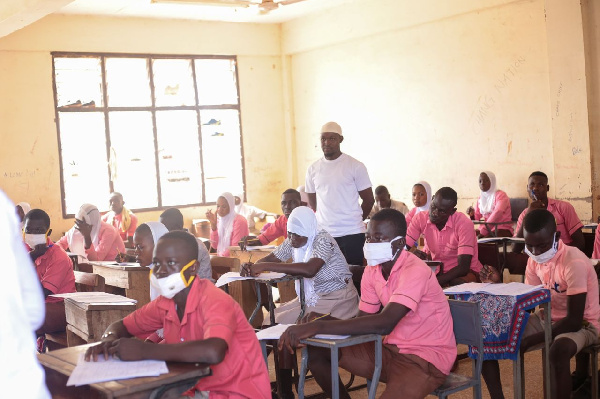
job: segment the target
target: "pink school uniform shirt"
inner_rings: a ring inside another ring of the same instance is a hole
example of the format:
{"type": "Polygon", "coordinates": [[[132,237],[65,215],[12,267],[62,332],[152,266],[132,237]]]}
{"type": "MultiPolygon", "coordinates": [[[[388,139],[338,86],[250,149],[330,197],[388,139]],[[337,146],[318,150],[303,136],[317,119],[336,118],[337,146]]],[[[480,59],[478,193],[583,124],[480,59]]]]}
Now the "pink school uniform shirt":
{"type": "Polygon", "coordinates": [[[419,213],[419,211],[417,207],[415,207],[411,209],[405,216],[407,227],[409,226],[411,222],[415,215],[419,213]]]}
{"type": "MultiPolygon", "coordinates": [[[[93,243],[89,248],[85,250],[86,256],[89,261],[113,261],[119,252],[124,253],[125,251],[125,247],[123,241],[115,228],[109,224],[101,221],[101,226],[98,235],[98,245],[96,248],[93,243]]],[[[65,250],[69,247],[67,236],[65,235],[56,243],[59,245],[65,250]]]]}
{"type": "MultiPolygon", "coordinates": [[[[246,218],[241,215],[237,214],[233,222],[233,227],[230,241],[229,246],[236,246],[240,240],[244,237],[249,235],[249,231],[248,224],[246,218]]],[[[220,238],[218,234],[218,229],[216,230],[211,230],[210,236],[210,240],[212,248],[217,249],[220,238]]],[[[229,249],[227,249],[222,253],[218,253],[219,256],[224,256],[226,257],[230,255],[229,249]]]]}
{"type": "MultiPolygon", "coordinates": [[[[72,261],[64,250],[58,245],[54,244],[48,239],[47,244],[49,247],[44,255],[37,258],[34,262],[37,275],[43,287],[55,294],[71,293],[76,291],[72,261]]],[[[63,299],[49,296],[44,300],[48,303],[64,301],[63,299]]],[[[30,251],[30,247],[26,245],[27,250],[30,251]]]]}
{"type": "Polygon", "coordinates": [[[482,267],[478,259],[478,253],[477,240],[472,221],[464,214],[456,212],[448,218],[446,224],[442,230],[438,230],[437,226],[429,220],[429,212],[420,212],[413,218],[407,232],[406,239],[407,246],[412,247],[422,233],[425,238],[425,244],[434,261],[442,261],[444,273],[458,266],[458,255],[472,255],[470,268],[474,273],[478,275],[482,267]]]}
{"type": "Polygon", "coordinates": [[[597,228],[595,234],[595,238],[592,257],[594,259],[599,259],[600,255],[600,228],[597,228]]]}
{"type": "Polygon", "coordinates": [[[384,338],[384,343],[396,345],[399,349],[399,353],[416,355],[432,364],[444,374],[449,374],[457,353],[452,319],[447,299],[434,274],[426,264],[408,251],[402,251],[387,280],[382,276],[381,266],[366,267],[361,282],[361,299],[359,305],[360,310],[369,313],[377,313],[381,306],[385,306],[390,302],[397,303],[405,306],[411,310],[399,321],[390,334],[384,338]]]}
{"type": "Polygon", "coordinates": [[[551,318],[553,322],[560,320],[567,316],[567,296],[587,293],[583,319],[591,324],[600,332],[600,305],[598,300],[599,292],[597,276],[589,259],[578,249],[567,245],[559,240],[557,253],[548,263],[540,264],[529,258],[525,274],[525,284],[538,285],[543,284],[545,288],[549,289],[551,294],[551,318]]]}
{"type": "MultiPolygon", "coordinates": [[[[122,218],[123,218],[122,214],[115,215],[112,220],[112,224],[118,232],[121,238],[124,242],[128,241],[128,237],[133,237],[138,225],[138,219],[136,215],[132,213],[130,213],[131,222],[129,228],[124,232],[121,227],[122,225],[122,218]]],[[[114,212],[110,211],[101,217],[102,222],[106,222],[109,218],[114,212]]]]}
{"type": "Polygon", "coordinates": [[[269,377],[256,335],[238,304],[228,295],[213,285],[210,281],[202,279],[194,279],[187,300],[183,319],[179,320],[174,301],[161,296],[124,318],[123,322],[129,333],[138,336],[143,336],[164,327],[164,343],[171,344],[219,337],[227,343],[228,349],[223,362],[211,366],[212,375],[199,380],[194,389],[201,391],[210,391],[210,398],[243,398],[270,399],[271,395],[269,377]]]}
{"type": "MultiPolygon", "coordinates": [[[[578,217],[574,208],[569,202],[548,198],[547,210],[553,214],[555,218],[557,226],[557,231],[561,232],[560,239],[567,245],[571,244],[573,240],[571,236],[574,232],[583,227],[583,225],[578,217]]],[[[522,226],[523,220],[529,209],[527,207],[521,214],[518,219],[516,230],[517,234],[522,226]]]]}
{"type": "MultiPolygon", "coordinates": [[[[487,222],[491,223],[502,222],[510,222],[512,218],[510,202],[509,198],[506,193],[501,190],[497,190],[494,197],[494,206],[491,213],[485,215],[480,212],[479,205],[479,200],[475,205],[475,220],[481,220],[482,218],[487,222]]],[[[498,229],[508,230],[513,234],[514,232],[512,224],[503,224],[498,226],[498,229]]],[[[482,224],[479,228],[481,235],[489,235],[489,230],[482,224]]],[[[491,225],[490,228],[495,230],[491,225]]]]}
{"type": "Polygon", "coordinates": [[[284,215],[282,215],[273,223],[262,233],[258,236],[258,240],[264,245],[266,245],[273,241],[282,236],[287,239],[287,217],[284,215]]]}

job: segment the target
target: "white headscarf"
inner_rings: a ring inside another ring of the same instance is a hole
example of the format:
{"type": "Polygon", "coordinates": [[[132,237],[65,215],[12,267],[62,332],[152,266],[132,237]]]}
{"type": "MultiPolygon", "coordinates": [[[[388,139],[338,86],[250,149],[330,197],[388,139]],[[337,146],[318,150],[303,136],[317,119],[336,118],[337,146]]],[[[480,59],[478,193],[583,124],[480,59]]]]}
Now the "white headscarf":
{"type": "Polygon", "coordinates": [[[219,197],[225,198],[229,206],[230,211],[226,216],[222,217],[217,213],[217,227],[219,240],[217,248],[217,253],[220,257],[228,249],[231,244],[231,237],[233,229],[234,220],[237,214],[235,210],[235,202],[234,198],[232,194],[228,192],[223,192],[219,197]]]}
{"type": "MultiPolygon", "coordinates": [[[[311,258],[314,239],[317,234],[317,220],[314,212],[309,207],[301,206],[294,209],[290,215],[287,222],[287,231],[308,238],[307,242],[302,248],[293,248],[293,261],[297,263],[305,263],[311,258]]],[[[314,282],[313,278],[304,278],[304,285],[305,301],[307,306],[314,306],[319,298],[314,289],[314,282]]],[[[295,280],[296,294],[300,297],[300,289],[299,280],[295,280]]]]}
{"type": "Polygon", "coordinates": [[[244,206],[244,197],[243,193],[239,192],[237,192],[233,194],[234,196],[234,200],[235,202],[235,197],[237,197],[240,199],[240,203],[239,205],[235,205],[235,212],[239,214],[240,214],[242,209],[244,206]]]}
{"type": "Polygon", "coordinates": [[[496,179],[495,174],[489,171],[483,171],[482,173],[486,174],[490,180],[490,187],[488,191],[480,191],[480,197],[478,201],[479,209],[480,213],[485,217],[491,213],[494,207],[495,201],[495,194],[497,190],[496,183],[496,179]]]}
{"type": "Polygon", "coordinates": [[[425,205],[420,207],[418,207],[417,206],[418,212],[427,211],[429,210],[432,198],[431,186],[425,181],[420,181],[415,184],[416,185],[420,185],[424,187],[426,191],[427,201],[425,205]]]}
{"type": "MultiPolygon", "coordinates": [[[[96,248],[99,243],[99,232],[101,225],[101,217],[97,207],[91,204],[83,204],[80,208],[75,217],[76,219],[81,220],[88,224],[92,225],[91,235],[92,243],[96,248]]],[[[83,235],[73,226],[66,234],[70,251],[80,256],[79,260],[87,259],[85,251],[85,241],[83,235]]]]}
{"type": "Polygon", "coordinates": [[[151,221],[149,222],[143,223],[149,227],[153,238],[155,248],[156,247],[158,240],[165,234],[169,232],[165,225],[163,223],[155,221],[151,221]]]}
{"type": "MultiPolygon", "coordinates": [[[[15,205],[20,207],[22,207],[21,208],[23,212],[24,216],[31,210],[31,207],[29,203],[25,202],[20,202],[15,205]]],[[[21,221],[20,224],[21,230],[24,226],[24,221],[21,221]]]]}
{"type": "Polygon", "coordinates": [[[0,377],[0,385],[8,392],[21,390],[25,385],[27,388],[27,396],[40,399],[51,398],[44,383],[44,374],[35,354],[35,331],[44,323],[45,311],[44,296],[33,264],[24,246],[21,234],[18,228],[19,224],[13,203],[0,190],[0,247],[3,257],[3,287],[0,291],[0,314],[10,322],[0,323],[0,358],[11,360],[11,366],[0,377]]]}

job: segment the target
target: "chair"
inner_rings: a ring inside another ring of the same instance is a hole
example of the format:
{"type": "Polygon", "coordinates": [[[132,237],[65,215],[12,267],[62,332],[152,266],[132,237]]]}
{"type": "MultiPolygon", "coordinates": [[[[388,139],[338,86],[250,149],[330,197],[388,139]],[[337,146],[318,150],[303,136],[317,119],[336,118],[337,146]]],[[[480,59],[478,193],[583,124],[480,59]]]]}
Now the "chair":
{"type": "Polygon", "coordinates": [[[528,199],[526,198],[510,198],[509,201],[510,201],[511,211],[511,220],[515,222],[519,220],[518,219],[520,215],[528,206],[528,199]]]}
{"type": "Polygon", "coordinates": [[[453,328],[457,344],[462,344],[469,345],[477,349],[477,358],[473,361],[472,372],[472,376],[470,377],[452,373],[446,378],[445,382],[432,393],[440,398],[444,398],[453,393],[473,387],[473,394],[474,398],[479,399],[482,397],[481,386],[481,373],[483,361],[483,335],[479,303],[455,300],[449,300],[450,309],[453,321],[453,328]]]}

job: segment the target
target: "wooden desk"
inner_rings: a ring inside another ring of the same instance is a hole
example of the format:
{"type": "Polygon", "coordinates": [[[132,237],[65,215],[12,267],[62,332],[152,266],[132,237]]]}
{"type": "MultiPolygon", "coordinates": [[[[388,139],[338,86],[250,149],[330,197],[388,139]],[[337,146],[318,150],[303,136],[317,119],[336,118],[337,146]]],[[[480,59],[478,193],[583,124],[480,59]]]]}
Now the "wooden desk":
{"type": "Polygon", "coordinates": [[[136,266],[122,266],[114,264],[109,264],[109,262],[89,262],[93,268],[93,272],[104,277],[106,285],[114,287],[119,289],[111,293],[123,295],[137,301],[137,309],[150,302],[150,290],[149,273],[150,269],[146,267],[136,266]]]}
{"type": "Polygon", "coordinates": [[[108,326],[114,322],[120,320],[132,312],[136,310],[136,305],[124,303],[106,304],[94,304],[78,302],[70,298],[66,298],[64,302],[67,325],[67,342],[69,347],[86,343],[91,343],[99,341],[102,335],[108,326]]]}
{"type": "Polygon", "coordinates": [[[38,355],[38,360],[45,370],[46,374],[46,384],[53,398],[126,398],[130,399],[149,398],[153,391],[169,384],[188,382],[189,387],[193,386],[198,379],[210,375],[211,371],[207,365],[202,364],[167,362],[169,373],[153,377],[144,377],[93,384],[77,387],[73,386],[67,387],[66,383],[77,363],[79,357],[90,345],[83,345],[53,351],[38,355]]]}

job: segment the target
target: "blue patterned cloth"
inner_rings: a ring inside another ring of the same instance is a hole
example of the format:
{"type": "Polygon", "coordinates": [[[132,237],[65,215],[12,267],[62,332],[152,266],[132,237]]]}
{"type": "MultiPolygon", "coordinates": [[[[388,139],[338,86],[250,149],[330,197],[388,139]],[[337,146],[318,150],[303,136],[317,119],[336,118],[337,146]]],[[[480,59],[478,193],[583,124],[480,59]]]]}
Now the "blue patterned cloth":
{"type": "MultiPolygon", "coordinates": [[[[483,293],[471,294],[459,294],[455,295],[457,299],[473,302],[480,302],[484,340],[484,360],[498,360],[505,359],[516,360],[519,352],[521,338],[529,316],[528,310],[532,309],[543,303],[551,302],[550,290],[540,289],[527,294],[516,296],[502,296],[483,293]]],[[[469,357],[475,358],[476,349],[469,347],[469,357]]]]}

